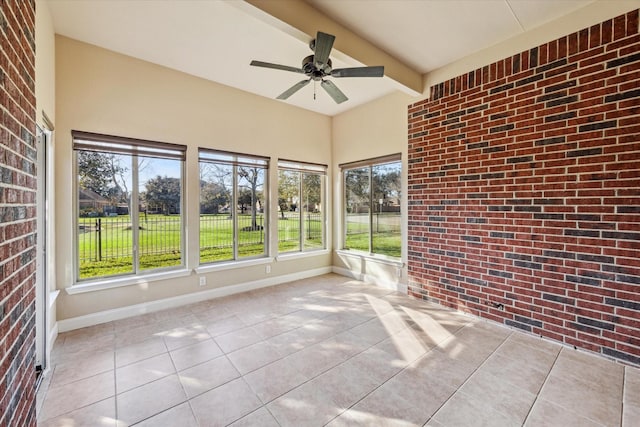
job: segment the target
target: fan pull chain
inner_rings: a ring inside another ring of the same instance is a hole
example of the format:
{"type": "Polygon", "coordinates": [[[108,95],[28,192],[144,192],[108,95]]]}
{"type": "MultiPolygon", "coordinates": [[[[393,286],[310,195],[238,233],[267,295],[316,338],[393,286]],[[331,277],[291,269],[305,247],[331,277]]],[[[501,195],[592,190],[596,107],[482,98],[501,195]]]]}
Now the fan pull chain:
{"type": "Polygon", "coordinates": [[[316,96],[317,82],[318,81],[314,80],[314,91],[313,95],[314,101],[316,100],[316,96]]]}

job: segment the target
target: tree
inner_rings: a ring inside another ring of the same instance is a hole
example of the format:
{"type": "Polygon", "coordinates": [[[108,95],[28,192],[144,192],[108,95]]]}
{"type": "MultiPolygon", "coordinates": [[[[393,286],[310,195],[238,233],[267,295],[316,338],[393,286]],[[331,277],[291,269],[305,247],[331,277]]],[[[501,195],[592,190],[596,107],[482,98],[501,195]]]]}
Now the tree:
{"type": "Polygon", "coordinates": [[[251,206],[252,200],[252,195],[250,190],[245,188],[239,190],[237,201],[241,211],[241,214],[245,212],[247,206],[251,206]]]}
{"type": "Polygon", "coordinates": [[[214,182],[201,180],[200,183],[200,214],[214,214],[219,213],[221,206],[230,205],[230,195],[228,191],[224,186],[214,182]]]}
{"type": "Polygon", "coordinates": [[[128,169],[121,165],[120,159],[114,154],[89,151],[78,151],[78,168],[79,182],[81,187],[90,190],[103,197],[111,200],[117,203],[125,200],[128,195],[128,191],[124,177],[128,169]]]}
{"type": "Polygon", "coordinates": [[[381,210],[383,205],[387,204],[392,201],[396,201],[400,198],[401,184],[400,167],[399,163],[392,163],[390,164],[380,165],[374,166],[372,170],[373,192],[373,203],[378,206],[381,210]],[[382,204],[377,203],[381,200],[382,204]]]}
{"type": "Polygon", "coordinates": [[[299,201],[299,172],[288,171],[280,170],[278,173],[278,202],[281,214],[281,218],[285,220],[285,212],[290,210],[291,206],[299,201]]]}
{"type": "Polygon", "coordinates": [[[348,213],[359,213],[364,209],[365,213],[369,211],[370,203],[369,175],[370,167],[365,167],[363,168],[348,170],[345,175],[345,181],[346,199],[348,202],[348,213]]]}
{"type": "MultiPolygon", "coordinates": [[[[258,187],[262,186],[264,174],[264,169],[256,167],[238,167],[239,187],[248,188],[240,184],[243,180],[247,182],[250,196],[251,218],[251,230],[258,230],[262,228],[257,223],[257,204],[259,200],[258,191],[258,187]]],[[[241,189],[238,199],[239,203],[242,195],[242,191],[241,189]]]]}
{"type": "Polygon", "coordinates": [[[156,178],[149,179],[145,185],[146,191],[144,195],[144,198],[148,206],[153,205],[160,205],[163,215],[168,215],[173,212],[175,212],[179,209],[181,197],[181,186],[180,179],[176,178],[158,175],[156,178]]]}
{"type": "Polygon", "coordinates": [[[322,199],[322,176],[317,174],[302,174],[303,188],[303,197],[304,209],[308,212],[313,212],[317,206],[321,205],[322,199]]]}

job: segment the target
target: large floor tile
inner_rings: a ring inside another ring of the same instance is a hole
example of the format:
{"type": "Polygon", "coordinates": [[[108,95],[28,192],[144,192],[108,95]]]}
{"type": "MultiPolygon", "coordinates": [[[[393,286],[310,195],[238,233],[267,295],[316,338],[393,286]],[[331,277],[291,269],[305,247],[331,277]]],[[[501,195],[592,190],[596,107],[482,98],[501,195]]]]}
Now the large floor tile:
{"type": "Polygon", "coordinates": [[[191,400],[191,406],[198,422],[202,427],[217,426],[225,426],[242,418],[262,406],[261,402],[251,389],[241,377],[235,380],[205,393],[191,400]]]}
{"type": "Polygon", "coordinates": [[[331,397],[327,392],[316,387],[309,383],[306,383],[278,398],[267,405],[267,408],[277,421],[283,427],[303,427],[322,426],[341,413],[343,410],[334,403],[331,397]]]}
{"type": "Polygon", "coordinates": [[[494,352],[481,366],[478,370],[489,377],[495,379],[493,380],[512,384],[521,388],[530,393],[537,394],[541,389],[552,367],[552,363],[548,364],[544,369],[539,369],[534,366],[541,366],[537,363],[530,364],[527,357],[521,359],[504,357],[494,352]]]}
{"type": "Polygon", "coordinates": [[[65,363],[60,363],[54,366],[53,375],[51,381],[51,386],[57,386],[67,384],[82,379],[87,378],[105,372],[110,371],[114,369],[114,351],[105,351],[89,355],[79,360],[65,363]]]}
{"type": "Polygon", "coordinates": [[[183,347],[201,342],[210,339],[211,337],[206,328],[202,324],[197,323],[191,324],[174,328],[161,335],[168,350],[174,350],[183,347]]]}
{"type": "Polygon", "coordinates": [[[213,339],[207,339],[207,340],[171,351],[170,355],[177,370],[180,371],[218,357],[224,354],[217,344],[213,339]]]}
{"type": "Polygon", "coordinates": [[[41,420],[46,420],[76,410],[105,399],[114,396],[115,392],[115,384],[113,371],[109,371],[98,375],[56,387],[49,387],[40,417],[41,420]]]}
{"type": "Polygon", "coordinates": [[[181,382],[188,397],[191,398],[219,386],[241,376],[238,372],[225,356],[221,356],[211,360],[182,371],[178,374],[181,382]]]}
{"type": "Polygon", "coordinates": [[[186,402],[179,405],[175,406],[134,425],[136,427],[199,427],[191,409],[190,404],[186,402]]]}
{"type": "Polygon", "coordinates": [[[477,426],[496,427],[513,427],[521,425],[518,420],[507,414],[504,414],[490,407],[486,407],[481,400],[477,399],[476,396],[470,396],[457,392],[435,413],[433,420],[445,426],[458,426],[473,427],[477,426]]]}
{"type": "MultiPolygon", "coordinates": [[[[610,380],[601,383],[575,378],[571,376],[563,376],[554,371],[555,367],[540,392],[539,398],[553,403],[575,414],[592,420],[603,425],[620,425],[622,409],[622,376],[620,376],[618,388],[613,388],[610,384],[610,380]]],[[[614,371],[616,366],[612,364],[612,371],[614,371]]]]}
{"type": "Polygon", "coordinates": [[[43,422],[39,422],[37,426],[44,427],[117,427],[116,420],[115,398],[112,397],[81,408],[60,416],[43,422]]]}
{"type": "Polygon", "coordinates": [[[444,385],[419,371],[406,369],[401,372],[383,384],[351,408],[349,417],[354,417],[359,423],[363,420],[378,419],[393,425],[401,425],[405,422],[409,425],[423,425],[450,396],[454,393],[455,389],[444,385]]]}
{"type": "Polygon", "coordinates": [[[262,340],[262,339],[253,328],[249,327],[240,329],[215,337],[216,342],[225,353],[229,353],[256,343],[262,340]]]}
{"type": "Polygon", "coordinates": [[[263,341],[240,349],[226,355],[239,372],[244,375],[279,359],[282,357],[277,348],[268,342],[263,341]]]}
{"type": "Polygon", "coordinates": [[[640,368],[625,367],[625,375],[623,401],[623,418],[622,427],[631,427],[638,423],[640,419],[640,368]]]}
{"type": "Polygon", "coordinates": [[[153,382],[117,395],[117,418],[128,424],[133,424],[151,417],[186,401],[186,396],[177,375],[172,375],[153,382]]]}
{"type": "Polygon", "coordinates": [[[602,427],[602,425],[586,418],[572,411],[568,411],[564,408],[543,399],[538,399],[532,409],[524,425],[526,427],[547,427],[551,426],[574,427],[602,427]]]}
{"type": "Polygon", "coordinates": [[[175,368],[169,354],[164,353],[159,355],[134,363],[116,369],[116,389],[118,394],[175,373],[175,368]]]}
{"type": "Polygon", "coordinates": [[[275,362],[254,371],[244,376],[246,381],[263,403],[267,403],[288,392],[308,380],[309,378],[301,373],[296,369],[292,365],[288,359],[281,359],[275,362]]]}
{"type": "Polygon", "coordinates": [[[421,427],[423,423],[415,423],[407,420],[402,417],[393,418],[390,416],[381,415],[382,410],[377,410],[369,411],[365,408],[353,408],[344,412],[332,420],[327,425],[327,427],[368,427],[373,426],[396,427],[421,427]]]}
{"type": "Polygon", "coordinates": [[[459,389],[459,393],[463,393],[469,397],[473,398],[485,408],[494,410],[509,416],[519,424],[523,423],[533,404],[536,398],[536,394],[529,392],[523,388],[518,386],[511,382],[507,382],[496,376],[491,372],[480,369],[459,389]]]}
{"type": "Polygon", "coordinates": [[[245,416],[239,420],[230,425],[233,427],[257,427],[255,426],[264,427],[280,427],[277,422],[269,412],[268,410],[263,407],[245,416]]]}
{"type": "Polygon", "coordinates": [[[115,353],[115,359],[116,367],[120,367],[145,359],[158,355],[167,351],[166,345],[161,337],[155,337],[143,340],[117,349],[115,353]]]}
{"type": "MultiPolygon", "coordinates": [[[[210,321],[207,321],[207,318],[201,319],[207,324],[206,328],[208,333],[213,337],[226,334],[236,330],[241,329],[246,327],[245,323],[236,315],[232,314],[220,318],[216,318],[210,321]]],[[[200,316],[201,318],[204,316],[200,316]]]]}

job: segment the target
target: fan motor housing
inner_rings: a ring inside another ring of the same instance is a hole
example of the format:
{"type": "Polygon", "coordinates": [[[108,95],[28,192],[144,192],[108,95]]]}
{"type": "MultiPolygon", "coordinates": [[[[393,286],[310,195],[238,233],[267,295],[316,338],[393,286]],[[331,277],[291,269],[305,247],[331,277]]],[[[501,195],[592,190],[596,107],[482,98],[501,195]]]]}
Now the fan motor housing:
{"type": "Polygon", "coordinates": [[[302,68],[307,76],[308,76],[314,80],[319,81],[324,77],[330,74],[332,65],[331,59],[328,59],[324,69],[318,69],[314,63],[314,55],[309,55],[303,59],[302,64],[302,68]]]}

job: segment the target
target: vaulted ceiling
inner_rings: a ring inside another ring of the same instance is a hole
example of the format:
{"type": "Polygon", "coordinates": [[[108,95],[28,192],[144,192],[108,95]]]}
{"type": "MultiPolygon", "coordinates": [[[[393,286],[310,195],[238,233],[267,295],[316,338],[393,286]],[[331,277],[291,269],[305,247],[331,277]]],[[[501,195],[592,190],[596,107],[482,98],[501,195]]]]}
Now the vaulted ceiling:
{"type": "Polygon", "coordinates": [[[308,44],[318,30],[337,35],[331,56],[334,68],[385,65],[385,78],[334,78],[334,82],[350,99],[338,106],[318,85],[310,84],[283,102],[328,115],[334,115],[397,90],[416,95],[422,92],[423,75],[475,52],[516,36],[586,6],[595,0],[246,0],[217,1],[213,0],[57,0],[48,2],[56,33],[262,96],[274,98],[301,79],[301,74],[248,66],[252,59],[299,67],[303,58],[311,54],[308,44]]]}

